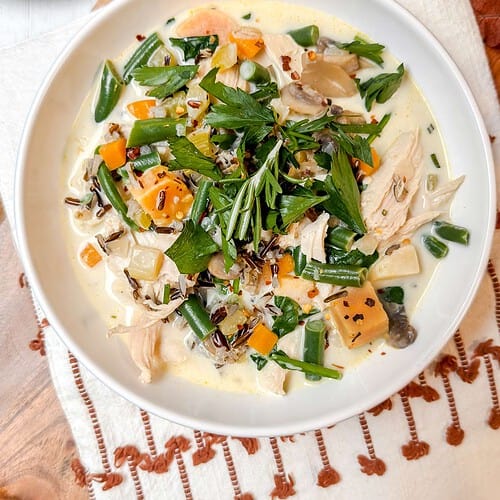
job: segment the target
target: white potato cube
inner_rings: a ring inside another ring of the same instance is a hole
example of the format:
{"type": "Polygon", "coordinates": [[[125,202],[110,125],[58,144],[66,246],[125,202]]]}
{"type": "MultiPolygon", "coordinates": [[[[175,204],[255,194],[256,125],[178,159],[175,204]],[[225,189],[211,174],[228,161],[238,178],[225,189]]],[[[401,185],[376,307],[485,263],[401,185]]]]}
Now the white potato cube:
{"type": "Polygon", "coordinates": [[[140,246],[138,245],[133,247],[130,262],[127,269],[131,277],[135,279],[150,281],[154,281],[158,278],[159,272],[162,265],[164,256],[162,252],[155,248],[140,246]]]}
{"type": "Polygon", "coordinates": [[[406,244],[395,250],[389,255],[382,256],[371,268],[369,274],[369,278],[371,281],[391,279],[418,274],[420,271],[419,259],[415,247],[411,244],[406,244]]]}

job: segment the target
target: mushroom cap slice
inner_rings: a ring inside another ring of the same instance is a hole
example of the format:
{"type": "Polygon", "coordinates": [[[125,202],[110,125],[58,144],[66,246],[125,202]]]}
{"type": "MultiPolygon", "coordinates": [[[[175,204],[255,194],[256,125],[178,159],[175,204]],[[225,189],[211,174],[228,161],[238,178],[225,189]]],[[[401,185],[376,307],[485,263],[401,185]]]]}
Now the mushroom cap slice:
{"type": "Polygon", "coordinates": [[[281,99],[284,105],[288,106],[293,111],[300,114],[309,115],[317,115],[327,110],[327,103],[325,97],[315,90],[306,85],[294,82],[287,85],[281,90],[281,99]]]}
{"type": "Polygon", "coordinates": [[[349,97],[356,94],[357,89],[354,81],[343,68],[336,64],[328,62],[324,60],[317,60],[319,61],[308,64],[303,70],[301,78],[302,83],[309,86],[316,91],[327,97],[335,98],[336,97],[349,97]]]}

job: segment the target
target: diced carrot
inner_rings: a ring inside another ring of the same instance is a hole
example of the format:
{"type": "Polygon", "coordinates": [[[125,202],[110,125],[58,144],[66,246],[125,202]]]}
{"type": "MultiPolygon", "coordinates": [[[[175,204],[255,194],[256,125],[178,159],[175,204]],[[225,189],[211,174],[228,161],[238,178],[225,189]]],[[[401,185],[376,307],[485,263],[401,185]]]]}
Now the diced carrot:
{"type": "Polygon", "coordinates": [[[258,29],[247,27],[241,27],[229,33],[229,40],[237,45],[238,59],[252,59],[257,55],[264,46],[264,41],[262,37],[262,33],[258,29]]]}
{"type": "Polygon", "coordinates": [[[278,261],[279,270],[278,273],[278,278],[280,279],[284,276],[290,273],[294,270],[295,264],[294,265],[294,260],[291,254],[287,253],[278,261]]]}
{"type": "Polygon", "coordinates": [[[126,139],[122,137],[114,141],[104,144],[99,148],[99,154],[102,158],[109,170],[114,170],[122,166],[126,163],[126,139]]]}
{"type": "Polygon", "coordinates": [[[144,210],[153,220],[158,225],[170,224],[173,220],[182,220],[188,213],[193,201],[193,195],[186,185],[176,176],[168,171],[168,167],[160,166],[148,169],[140,178],[140,188],[130,188],[131,193],[144,210]]]}
{"type": "Polygon", "coordinates": [[[80,257],[83,263],[92,268],[99,263],[103,259],[99,253],[96,249],[92,244],[88,243],[82,250],[80,253],[80,257]]]}
{"type": "Polygon", "coordinates": [[[152,99],[142,100],[133,102],[127,105],[128,111],[136,118],[140,120],[151,118],[151,108],[156,107],[156,100],[152,99]]]}
{"type": "Polygon", "coordinates": [[[353,158],[353,162],[359,162],[359,169],[367,176],[369,176],[376,172],[379,168],[381,163],[380,158],[375,148],[371,148],[372,160],[372,166],[356,158],[353,158]]]}
{"type": "Polygon", "coordinates": [[[247,344],[258,352],[263,355],[268,355],[276,344],[278,340],[278,336],[263,324],[262,323],[258,323],[249,339],[248,338],[247,344]]]}

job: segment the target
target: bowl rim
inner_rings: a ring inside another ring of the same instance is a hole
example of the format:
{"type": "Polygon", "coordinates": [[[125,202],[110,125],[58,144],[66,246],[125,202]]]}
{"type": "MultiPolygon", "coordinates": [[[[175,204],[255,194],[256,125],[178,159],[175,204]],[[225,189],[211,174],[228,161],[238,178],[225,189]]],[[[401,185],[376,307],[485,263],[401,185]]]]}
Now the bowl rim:
{"type": "Polygon", "coordinates": [[[112,16],[124,6],[134,0],[116,0],[91,14],[88,22],[72,38],[68,44],[55,60],[37,92],[24,125],[19,145],[16,163],[14,190],[14,236],[24,268],[34,294],[49,322],[60,339],[83,365],[100,381],[120,396],[132,403],[160,417],[179,424],[220,434],[253,437],[287,435],[321,428],[339,422],[363,412],[391,396],[404,387],[433,360],[452,335],[468,310],[478,290],[489,259],[494,234],[496,206],[495,173],[491,145],[485,125],[477,104],[470,88],[455,62],[433,34],[423,23],[404,7],[395,1],[384,2],[384,6],[413,25],[420,35],[427,38],[433,49],[448,67],[464,95],[473,114],[481,139],[481,144],[486,160],[487,175],[490,180],[488,194],[489,198],[488,219],[486,226],[485,241],[473,279],[467,295],[457,315],[450,320],[449,334],[443,337],[437,348],[429,349],[422,353],[418,362],[414,364],[410,375],[395,378],[396,382],[383,388],[373,396],[364,398],[360,401],[337,411],[335,417],[327,414],[290,423],[251,428],[221,423],[205,422],[197,418],[158,405],[132,391],[122,383],[116,380],[102,368],[91,360],[76,344],[62,326],[55,311],[45,295],[29,249],[27,230],[23,222],[25,218],[23,187],[29,140],[36,127],[36,117],[44,99],[65,60],[90,32],[105,19],[112,16]]]}

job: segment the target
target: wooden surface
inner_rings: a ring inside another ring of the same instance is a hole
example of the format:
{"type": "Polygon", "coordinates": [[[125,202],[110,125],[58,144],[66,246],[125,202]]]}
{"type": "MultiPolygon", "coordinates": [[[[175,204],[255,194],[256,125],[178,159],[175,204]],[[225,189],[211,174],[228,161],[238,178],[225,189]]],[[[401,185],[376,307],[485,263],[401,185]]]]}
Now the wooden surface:
{"type": "MultiPolygon", "coordinates": [[[[0,499],[45,500],[79,500],[87,497],[86,491],[76,486],[69,464],[76,455],[76,449],[68,426],[52,385],[46,359],[38,352],[28,349],[29,342],[37,336],[37,326],[30,302],[27,300],[28,290],[19,286],[18,279],[22,270],[11,241],[8,224],[3,217],[0,204],[0,254],[8,265],[6,275],[4,270],[0,292],[0,331],[3,335],[0,353],[1,376],[0,381],[0,485],[0,499]],[[23,329],[16,330],[13,325],[25,324],[23,329]]],[[[500,89],[500,50],[487,48],[498,92],[500,89]]],[[[17,2],[22,6],[31,5],[33,9],[36,1],[26,0],[17,2]]],[[[5,0],[0,0],[0,19],[4,6],[5,0]]],[[[102,5],[110,0],[99,0],[102,5]]],[[[0,46],[2,41],[0,29],[0,46]]]]}

